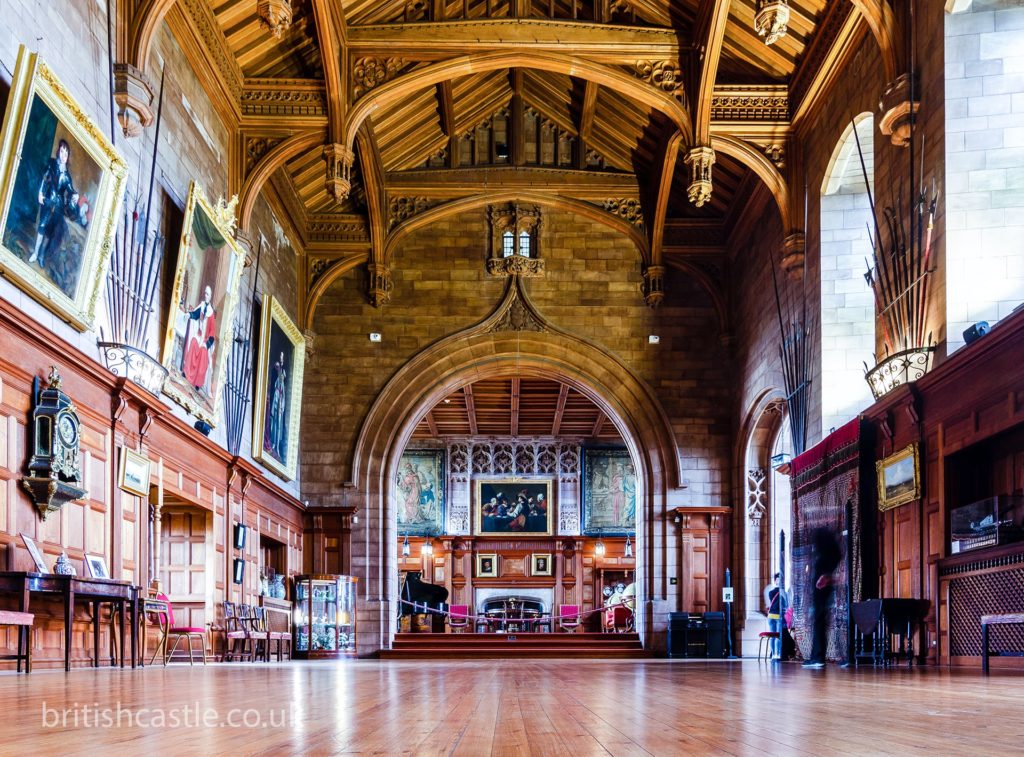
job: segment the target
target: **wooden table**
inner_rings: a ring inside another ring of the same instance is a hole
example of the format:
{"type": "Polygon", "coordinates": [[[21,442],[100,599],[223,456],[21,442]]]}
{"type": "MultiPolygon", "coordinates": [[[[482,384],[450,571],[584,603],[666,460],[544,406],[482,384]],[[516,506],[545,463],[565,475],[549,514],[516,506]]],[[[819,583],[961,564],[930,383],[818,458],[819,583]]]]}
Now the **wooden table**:
{"type": "Polygon", "coordinates": [[[982,646],[982,668],[985,673],[989,673],[989,626],[999,624],[1024,624],[1024,613],[1009,613],[1007,614],[989,614],[981,616],[982,646]]]}
{"type": "MultiPolygon", "coordinates": [[[[53,594],[62,596],[64,604],[64,618],[65,670],[70,671],[73,613],[75,600],[91,603],[93,607],[93,640],[94,644],[93,667],[99,667],[100,609],[103,603],[111,603],[119,609],[120,653],[120,665],[124,668],[125,634],[125,610],[129,613],[132,627],[131,664],[133,668],[137,665],[137,635],[135,631],[138,612],[138,588],[128,582],[105,579],[26,572],[0,572],[0,593],[19,594],[21,612],[29,612],[31,594],[53,594]]],[[[115,664],[115,658],[111,655],[111,665],[115,664]]]]}
{"type": "Polygon", "coordinates": [[[870,659],[873,665],[889,666],[899,657],[905,655],[909,666],[913,664],[915,630],[923,634],[924,619],[931,606],[930,600],[909,598],[866,599],[852,604],[851,613],[857,636],[854,653],[854,664],[858,665],[862,658],[870,659]],[[891,635],[899,636],[899,650],[891,649],[891,635]],[[865,649],[866,639],[871,636],[871,651],[865,649]]]}

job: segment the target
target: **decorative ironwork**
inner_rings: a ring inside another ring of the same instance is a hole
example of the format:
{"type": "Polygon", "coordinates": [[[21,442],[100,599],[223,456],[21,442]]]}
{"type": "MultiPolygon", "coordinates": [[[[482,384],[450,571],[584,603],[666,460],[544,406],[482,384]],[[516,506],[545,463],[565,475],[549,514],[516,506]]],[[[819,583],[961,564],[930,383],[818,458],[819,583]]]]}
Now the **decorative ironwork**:
{"type": "Polygon", "coordinates": [[[109,371],[117,376],[127,378],[153,394],[159,395],[167,376],[167,369],[156,359],[143,350],[125,344],[100,341],[98,345],[102,352],[105,364],[109,371]]]}
{"type": "Polygon", "coordinates": [[[637,60],[634,65],[634,72],[637,77],[654,87],[675,97],[682,97],[684,92],[682,74],[681,70],[675,61],[667,60],[656,61],[646,60],[637,60]]]}
{"type": "Polygon", "coordinates": [[[758,35],[764,37],[765,45],[771,45],[787,34],[790,11],[787,0],[758,0],[758,6],[754,21],[754,28],[758,35]]]}
{"type": "Polygon", "coordinates": [[[873,368],[866,371],[865,378],[869,385],[875,400],[879,399],[897,387],[916,381],[925,375],[930,369],[935,347],[929,346],[901,351],[886,358],[873,368]]]}
{"type": "Polygon", "coordinates": [[[238,457],[244,432],[247,408],[250,401],[253,362],[252,353],[253,310],[257,299],[257,289],[263,246],[262,236],[257,249],[255,264],[252,270],[253,284],[250,297],[244,308],[241,304],[236,310],[231,347],[227,360],[226,373],[224,383],[224,411],[227,430],[227,443],[229,452],[238,457]]]}
{"type": "Polygon", "coordinates": [[[689,151],[684,158],[684,163],[690,167],[691,179],[687,189],[689,201],[697,207],[702,207],[710,198],[713,190],[712,179],[712,167],[715,162],[715,152],[710,146],[698,146],[689,151]]]}

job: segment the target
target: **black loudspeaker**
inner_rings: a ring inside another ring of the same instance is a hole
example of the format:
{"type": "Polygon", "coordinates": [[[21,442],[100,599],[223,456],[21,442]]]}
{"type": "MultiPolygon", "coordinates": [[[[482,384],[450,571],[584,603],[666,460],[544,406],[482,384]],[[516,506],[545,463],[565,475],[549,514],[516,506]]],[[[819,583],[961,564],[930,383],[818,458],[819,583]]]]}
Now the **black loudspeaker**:
{"type": "Polygon", "coordinates": [[[233,576],[232,580],[234,584],[242,584],[244,577],[245,561],[240,558],[235,558],[233,561],[233,576]]]}
{"type": "Polygon", "coordinates": [[[684,612],[673,612],[668,615],[669,621],[668,625],[667,646],[668,657],[672,658],[677,657],[686,657],[687,653],[689,614],[684,612]]]}
{"type": "Polygon", "coordinates": [[[706,632],[706,645],[705,656],[709,658],[726,658],[726,621],[724,612],[707,612],[703,615],[706,632]]]}
{"type": "Polygon", "coordinates": [[[242,524],[235,524],[233,534],[233,545],[236,550],[244,550],[246,545],[248,527],[242,524]]]}
{"type": "Polygon", "coordinates": [[[969,344],[983,336],[989,332],[990,327],[988,321],[980,321],[963,331],[963,338],[966,344],[969,344]]]}

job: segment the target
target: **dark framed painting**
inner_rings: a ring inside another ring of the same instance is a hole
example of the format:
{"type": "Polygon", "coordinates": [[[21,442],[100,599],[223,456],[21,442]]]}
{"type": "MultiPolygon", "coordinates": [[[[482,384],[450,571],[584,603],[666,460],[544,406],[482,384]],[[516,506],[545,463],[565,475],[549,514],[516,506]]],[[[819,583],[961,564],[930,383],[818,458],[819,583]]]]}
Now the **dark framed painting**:
{"type": "Polygon", "coordinates": [[[623,535],[636,533],[637,480],[631,457],[625,448],[585,448],[583,458],[582,485],[583,515],[583,533],[587,535],[623,535]]]}
{"type": "Polygon", "coordinates": [[[397,513],[399,534],[406,535],[434,536],[443,533],[446,492],[444,458],[444,450],[406,450],[400,458],[394,489],[394,507],[397,513]]]}
{"type": "Polygon", "coordinates": [[[481,534],[551,535],[552,531],[553,515],[551,504],[552,480],[499,479],[495,480],[477,480],[476,485],[476,497],[474,507],[474,533],[481,534]]]}
{"type": "Polygon", "coordinates": [[[252,454],[254,458],[286,479],[291,481],[296,475],[305,351],[305,341],[300,331],[290,319],[279,302],[267,293],[263,297],[253,422],[252,454]]]}
{"type": "Polygon", "coordinates": [[[163,364],[169,373],[163,391],[200,419],[211,425],[216,425],[221,386],[232,341],[233,322],[244,255],[233,236],[236,202],[211,204],[198,184],[192,182],[184,219],[182,236],[173,283],[171,302],[163,351],[163,364]]]}
{"type": "Polygon", "coordinates": [[[128,167],[102,130],[87,116],[69,92],[40,58],[23,46],[19,50],[0,139],[0,267],[6,276],[33,298],[81,331],[91,329],[114,241],[128,167]]]}
{"type": "Polygon", "coordinates": [[[919,456],[917,443],[913,443],[875,464],[878,481],[878,508],[883,511],[897,507],[920,498],[921,494],[919,456]]]}

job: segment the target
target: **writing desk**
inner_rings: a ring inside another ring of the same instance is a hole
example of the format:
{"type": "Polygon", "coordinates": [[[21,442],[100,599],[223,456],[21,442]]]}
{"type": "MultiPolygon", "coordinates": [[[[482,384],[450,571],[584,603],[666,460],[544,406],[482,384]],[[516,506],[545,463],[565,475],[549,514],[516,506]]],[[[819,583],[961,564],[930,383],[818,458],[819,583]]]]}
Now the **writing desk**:
{"type": "MultiPolygon", "coordinates": [[[[93,667],[99,667],[100,609],[102,603],[110,603],[119,609],[120,653],[120,666],[124,667],[125,637],[125,610],[129,613],[133,630],[131,648],[131,667],[137,667],[137,635],[134,631],[138,612],[138,588],[128,582],[109,579],[14,571],[10,572],[0,572],[0,593],[18,594],[21,612],[28,612],[32,594],[48,594],[61,596],[64,603],[64,648],[65,670],[70,671],[72,637],[73,609],[76,601],[91,603],[93,608],[93,640],[94,646],[93,667]]],[[[112,655],[111,666],[116,662],[112,655]]]]}

